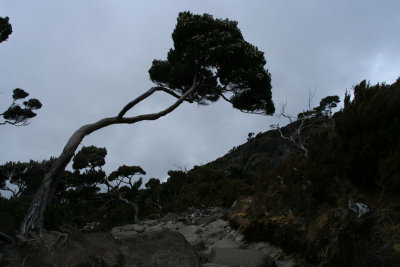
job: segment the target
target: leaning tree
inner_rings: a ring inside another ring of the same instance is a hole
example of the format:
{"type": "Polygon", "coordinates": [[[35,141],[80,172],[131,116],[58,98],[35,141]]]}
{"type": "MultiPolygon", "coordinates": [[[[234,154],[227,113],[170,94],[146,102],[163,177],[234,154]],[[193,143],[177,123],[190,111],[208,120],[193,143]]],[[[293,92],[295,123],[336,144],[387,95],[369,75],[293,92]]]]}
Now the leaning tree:
{"type": "Polygon", "coordinates": [[[70,161],[83,138],[95,131],[113,124],[131,124],[146,120],[155,120],[170,113],[185,101],[191,103],[206,104],[214,102],[221,98],[231,103],[233,107],[243,112],[269,115],[273,114],[275,109],[271,96],[271,80],[269,72],[264,67],[266,63],[263,52],[259,51],[256,47],[245,41],[236,21],[217,19],[208,14],[196,15],[189,12],[181,12],[178,17],[176,26],[172,35],[174,46],[168,53],[166,60],[154,60],[149,71],[150,78],[156,85],[123,107],[117,116],[102,119],[94,123],[85,125],[75,131],[68,141],[60,155],[46,174],[40,187],[34,197],[19,230],[20,238],[32,230],[43,230],[44,213],[51,200],[58,177],[70,161]],[[158,112],[129,117],[125,114],[136,105],[156,92],[167,93],[178,100],[165,109],[158,112]]]}

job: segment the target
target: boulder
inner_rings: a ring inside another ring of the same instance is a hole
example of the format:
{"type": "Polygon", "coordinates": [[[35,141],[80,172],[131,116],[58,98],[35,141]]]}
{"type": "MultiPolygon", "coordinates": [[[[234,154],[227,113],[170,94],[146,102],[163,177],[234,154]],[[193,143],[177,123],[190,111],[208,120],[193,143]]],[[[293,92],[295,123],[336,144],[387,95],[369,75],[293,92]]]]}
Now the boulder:
{"type": "Polygon", "coordinates": [[[199,218],[196,222],[197,225],[206,225],[220,218],[220,214],[215,214],[207,216],[206,216],[199,218]]]}
{"type": "Polygon", "coordinates": [[[201,267],[228,267],[230,266],[218,264],[212,263],[204,263],[206,264],[202,264],[201,267]]]}
{"type": "Polygon", "coordinates": [[[114,238],[119,239],[132,236],[133,235],[135,235],[139,232],[133,231],[121,231],[119,232],[114,232],[110,233],[112,234],[114,238]]]}
{"type": "Polygon", "coordinates": [[[189,243],[193,243],[197,241],[199,238],[198,234],[200,230],[200,229],[198,226],[194,225],[188,225],[190,226],[186,226],[178,230],[186,239],[189,243]]]}
{"type": "Polygon", "coordinates": [[[148,225],[148,226],[156,224],[158,221],[156,220],[146,220],[142,221],[143,226],[144,225],[148,225]]]}
{"type": "Polygon", "coordinates": [[[123,226],[115,227],[112,229],[112,233],[124,231],[134,231],[139,232],[139,233],[144,231],[145,229],[145,227],[141,225],[137,224],[128,224],[123,226]]]}
{"type": "Polygon", "coordinates": [[[293,260],[285,261],[280,261],[278,260],[275,262],[277,267],[295,267],[296,265],[293,260]]]}
{"type": "Polygon", "coordinates": [[[158,224],[152,225],[147,227],[146,230],[147,231],[157,231],[166,229],[164,227],[164,223],[160,223],[158,224]]]}
{"type": "Polygon", "coordinates": [[[270,259],[263,253],[251,250],[240,249],[236,248],[212,248],[209,263],[213,263],[233,267],[255,267],[274,266],[270,259]]]}
{"type": "Polygon", "coordinates": [[[206,225],[202,228],[204,233],[201,235],[205,238],[218,240],[224,237],[228,232],[230,230],[227,222],[220,219],[206,225]]]}
{"type": "Polygon", "coordinates": [[[3,255],[0,264],[0,266],[20,267],[23,266],[29,267],[42,266],[124,266],[124,258],[118,242],[108,233],[86,233],[74,232],[67,236],[63,236],[56,232],[42,232],[40,243],[35,240],[34,243],[27,243],[22,246],[17,244],[5,247],[2,251],[3,255]]]}
{"type": "Polygon", "coordinates": [[[125,238],[121,239],[121,251],[124,256],[125,263],[124,266],[133,266],[137,267],[152,266],[161,266],[170,267],[180,266],[184,267],[201,266],[196,252],[179,232],[164,230],[161,231],[152,231],[146,232],[125,238]]]}
{"type": "Polygon", "coordinates": [[[211,228],[217,228],[222,229],[230,225],[229,224],[228,222],[221,219],[217,219],[219,220],[214,221],[210,223],[209,223],[208,227],[211,228]]]}
{"type": "Polygon", "coordinates": [[[180,222],[176,222],[168,221],[164,226],[165,229],[172,230],[179,230],[180,228],[184,227],[184,224],[180,222]]]}

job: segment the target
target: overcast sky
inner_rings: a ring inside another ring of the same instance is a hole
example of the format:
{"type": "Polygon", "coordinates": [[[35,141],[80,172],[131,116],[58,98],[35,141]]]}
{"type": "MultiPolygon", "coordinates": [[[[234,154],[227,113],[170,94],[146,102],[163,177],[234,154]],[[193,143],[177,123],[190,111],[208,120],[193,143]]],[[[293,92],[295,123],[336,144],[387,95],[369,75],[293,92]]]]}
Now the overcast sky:
{"type": "MultiPolygon", "coordinates": [[[[188,11],[199,14],[208,13],[217,18],[226,18],[237,21],[246,41],[252,43],[265,53],[268,68],[272,76],[273,98],[277,111],[283,103],[287,103],[287,112],[295,115],[307,107],[307,92],[316,90],[313,104],[317,105],[320,99],[328,95],[339,95],[343,100],[344,92],[365,78],[373,83],[382,82],[393,83],[400,74],[400,1],[394,0],[287,1],[183,0],[134,1],[106,0],[60,0],[12,1],[0,0],[0,17],[8,16],[14,30],[8,41],[0,43],[0,112],[4,111],[11,102],[12,90],[18,87],[28,91],[31,97],[38,98],[44,106],[27,127],[0,126],[0,164],[10,161],[42,160],[59,155],[71,134],[82,125],[94,122],[105,117],[115,116],[125,104],[153,86],[147,73],[153,59],[164,59],[172,45],[171,35],[179,12],[188,11]]],[[[158,120],[130,125],[116,125],[97,131],[84,139],[83,145],[93,145],[106,148],[108,152],[105,169],[108,173],[123,165],[139,165],[148,172],[147,177],[167,178],[167,170],[204,164],[226,154],[232,147],[244,143],[249,132],[263,132],[269,130],[269,125],[278,121],[276,117],[245,114],[233,109],[228,103],[220,102],[207,106],[185,103],[172,113],[158,120]]],[[[173,103],[174,99],[166,95],[157,95],[137,107],[130,115],[159,111],[173,103]]]]}

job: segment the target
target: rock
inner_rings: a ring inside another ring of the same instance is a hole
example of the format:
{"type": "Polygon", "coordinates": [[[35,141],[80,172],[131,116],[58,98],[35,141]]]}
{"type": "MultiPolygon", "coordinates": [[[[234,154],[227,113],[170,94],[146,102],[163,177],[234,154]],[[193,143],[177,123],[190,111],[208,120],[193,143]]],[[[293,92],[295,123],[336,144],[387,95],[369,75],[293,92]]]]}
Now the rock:
{"type": "MultiPolygon", "coordinates": [[[[210,264],[206,266],[276,266],[274,260],[279,262],[280,266],[285,267],[290,267],[295,266],[293,261],[287,261],[282,250],[265,242],[261,242],[248,244],[243,242],[243,236],[235,230],[231,228],[228,222],[221,219],[222,209],[205,210],[202,216],[196,219],[197,224],[186,225],[190,218],[188,215],[178,215],[174,213],[169,213],[160,220],[144,220],[141,225],[133,224],[113,228],[112,231],[113,236],[118,239],[132,238],[140,232],[163,231],[167,230],[180,232],[186,240],[197,252],[198,262],[210,264]]],[[[243,199],[236,204],[235,209],[243,209],[240,205],[248,203],[249,199],[243,199]]],[[[197,215],[195,210],[194,214],[197,215]]]]}
{"type": "Polygon", "coordinates": [[[145,220],[155,220],[160,219],[161,215],[160,217],[160,214],[156,213],[148,215],[145,217],[145,220]]]}
{"type": "Polygon", "coordinates": [[[187,224],[191,223],[191,221],[189,217],[181,216],[183,217],[180,217],[176,220],[179,222],[181,222],[187,224]]]}
{"type": "Polygon", "coordinates": [[[100,224],[99,222],[90,222],[92,223],[87,223],[82,229],[83,232],[91,232],[97,229],[99,229],[97,228],[101,225],[100,224]]]}
{"type": "Polygon", "coordinates": [[[228,224],[226,221],[220,220],[218,220],[206,225],[202,228],[204,232],[202,235],[203,237],[216,239],[218,240],[224,237],[228,234],[228,224]]]}
{"type": "Polygon", "coordinates": [[[150,225],[148,226],[156,224],[158,221],[156,220],[146,220],[142,221],[142,224],[147,225],[150,225]]]}
{"type": "Polygon", "coordinates": [[[42,240],[39,244],[36,240],[34,245],[27,245],[21,246],[16,244],[12,246],[7,246],[3,250],[6,262],[1,262],[0,266],[20,267],[23,266],[101,266],[124,266],[124,258],[120,248],[120,244],[108,233],[84,233],[76,232],[69,234],[68,239],[60,238],[60,233],[54,232],[42,232],[41,235],[42,240]]]}
{"type": "Polygon", "coordinates": [[[160,221],[162,222],[166,222],[170,221],[175,222],[178,220],[179,216],[177,214],[173,213],[168,213],[167,215],[163,217],[160,221]]]}
{"type": "Polygon", "coordinates": [[[296,265],[293,260],[285,261],[280,261],[278,260],[275,262],[277,267],[295,267],[296,265]]]}
{"type": "Polygon", "coordinates": [[[268,262],[271,260],[263,253],[255,251],[235,248],[212,248],[209,262],[212,263],[226,265],[232,267],[251,267],[272,266],[268,262]],[[265,265],[267,263],[270,265],[265,265]]]}
{"type": "Polygon", "coordinates": [[[152,225],[146,228],[146,231],[157,231],[166,229],[164,227],[165,224],[163,223],[158,224],[152,225]]]}
{"type": "Polygon", "coordinates": [[[179,222],[176,223],[171,221],[168,221],[164,226],[165,229],[172,230],[178,230],[183,227],[184,227],[183,223],[179,222]]]}
{"type": "Polygon", "coordinates": [[[213,214],[213,215],[202,217],[196,221],[196,224],[199,225],[205,225],[215,221],[216,220],[220,218],[220,215],[218,214],[213,214]]]}
{"type": "Polygon", "coordinates": [[[137,224],[133,226],[132,230],[135,231],[139,233],[143,232],[145,229],[145,227],[140,225],[137,225],[137,224]]]}
{"type": "Polygon", "coordinates": [[[196,252],[179,232],[164,230],[162,231],[156,231],[146,232],[132,236],[128,238],[121,239],[121,251],[124,256],[125,262],[124,266],[133,266],[137,267],[152,266],[172,266],[170,267],[180,266],[184,267],[201,266],[196,252]]]}
{"type": "Polygon", "coordinates": [[[239,248],[241,244],[231,239],[227,238],[224,238],[216,242],[211,246],[214,248],[239,248]]]}
{"type": "Polygon", "coordinates": [[[196,242],[191,243],[191,246],[197,250],[197,251],[201,251],[205,249],[205,247],[204,240],[200,240],[202,239],[198,240],[194,241],[196,242]]]}
{"type": "MultiPolygon", "coordinates": [[[[203,242],[204,240],[205,246],[206,248],[210,248],[217,242],[221,240],[221,237],[219,236],[209,237],[211,236],[205,236],[203,237],[202,238],[203,242]]],[[[208,251],[208,255],[210,252],[211,251],[208,251]]]]}
{"type": "Polygon", "coordinates": [[[201,267],[228,267],[230,266],[218,264],[212,263],[204,263],[206,264],[202,264],[201,267]]]}
{"type": "Polygon", "coordinates": [[[188,225],[190,226],[186,226],[178,230],[186,239],[189,243],[193,243],[197,241],[199,237],[197,233],[201,230],[200,229],[198,226],[194,225],[188,225]]]}
{"type": "Polygon", "coordinates": [[[143,232],[145,229],[145,227],[141,225],[135,224],[129,224],[127,225],[122,226],[118,227],[114,227],[112,230],[112,234],[113,232],[130,231],[143,232]]]}
{"type": "Polygon", "coordinates": [[[230,225],[229,224],[228,222],[221,219],[217,220],[213,222],[208,225],[209,228],[220,228],[222,229],[230,225]]]}
{"type": "Polygon", "coordinates": [[[116,237],[114,238],[119,239],[129,237],[133,235],[139,234],[135,231],[121,231],[119,232],[112,232],[113,237],[116,237]]]}

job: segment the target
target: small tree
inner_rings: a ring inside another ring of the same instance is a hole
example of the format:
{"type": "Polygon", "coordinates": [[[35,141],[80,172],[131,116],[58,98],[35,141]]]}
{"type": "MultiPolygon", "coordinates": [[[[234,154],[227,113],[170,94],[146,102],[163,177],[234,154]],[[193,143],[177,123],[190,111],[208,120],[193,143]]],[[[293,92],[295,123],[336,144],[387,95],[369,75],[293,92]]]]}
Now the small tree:
{"type": "Polygon", "coordinates": [[[134,176],[140,174],[144,175],[147,173],[139,166],[128,166],[124,165],[119,167],[117,171],[112,172],[104,181],[107,188],[108,194],[113,198],[116,194],[119,200],[124,202],[129,205],[133,207],[134,211],[134,220],[136,223],[139,222],[138,215],[139,217],[139,207],[136,203],[129,200],[129,198],[134,198],[142,184],[142,178],[134,182],[133,181],[134,176]],[[123,192],[126,192],[124,197],[123,192]]]}
{"type": "Polygon", "coordinates": [[[49,168],[53,159],[52,159],[39,162],[31,160],[28,162],[8,162],[0,166],[0,189],[10,192],[14,198],[18,198],[22,196],[32,196],[35,192],[39,186],[42,180],[44,175],[49,168]]]}
{"type": "Polygon", "coordinates": [[[160,180],[156,178],[150,178],[146,184],[145,185],[145,186],[148,191],[149,196],[147,200],[150,204],[155,206],[158,210],[161,210],[162,207],[160,198],[162,189],[162,186],[160,180]]]}
{"type": "Polygon", "coordinates": [[[20,104],[16,101],[26,98],[29,94],[20,88],[13,89],[13,101],[9,108],[4,112],[0,114],[1,117],[3,117],[4,121],[0,122],[0,126],[1,125],[9,124],[17,126],[25,126],[29,124],[29,120],[37,115],[33,110],[38,110],[43,106],[38,99],[32,98],[20,104]]]}
{"type": "MultiPolygon", "coordinates": [[[[7,110],[2,113],[0,113],[0,117],[3,117],[4,121],[0,122],[0,126],[1,125],[9,124],[17,126],[24,126],[28,124],[28,120],[38,115],[32,110],[36,110],[41,109],[42,105],[39,100],[33,98],[23,102],[21,105],[16,102],[25,98],[30,94],[19,88],[13,89],[13,102],[7,110]]],[[[7,17],[4,18],[0,17],[0,43],[7,40],[9,36],[12,32],[12,27],[9,22],[9,18],[7,17]]]]}
{"type": "Polygon", "coordinates": [[[106,179],[105,183],[107,187],[109,192],[112,190],[117,190],[122,186],[127,187],[130,189],[135,189],[133,188],[139,189],[139,186],[140,188],[142,182],[142,178],[141,178],[137,181],[133,182],[133,180],[134,176],[139,174],[144,175],[147,173],[139,166],[129,166],[123,165],[119,167],[117,171],[112,172],[106,179]]]}
{"type": "Polygon", "coordinates": [[[61,154],[51,169],[45,176],[42,185],[37,192],[20,227],[19,233],[21,237],[31,230],[38,229],[43,229],[43,216],[50,199],[50,195],[59,175],[70,161],[83,138],[93,132],[113,124],[131,124],[146,120],[155,120],[173,111],[184,101],[191,103],[195,102],[203,105],[214,102],[221,98],[231,103],[233,107],[243,112],[270,115],[274,113],[274,107],[271,97],[271,80],[269,72],[264,69],[266,62],[263,52],[259,51],[256,47],[245,41],[235,21],[215,19],[209,14],[195,15],[188,12],[179,13],[175,29],[172,35],[174,46],[169,52],[166,60],[154,60],[149,71],[151,80],[157,85],[130,102],[114,117],[105,118],[94,123],[85,125],[78,129],[70,138],[61,154]],[[126,113],[136,105],[156,92],[163,92],[175,97],[177,101],[167,108],[159,112],[131,117],[126,117],[126,113]]]}
{"type": "Polygon", "coordinates": [[[92,188],[94,193],[101,189],[97,186],[104,182],[106,175],[102,168],[105,164],[105,159],[107,152],[105,148],[100,148],[93,146],[89,146],[87,147],[83,146],[81,150],[74,156],[72,168],[74,169],[74,173],[69,178],[67,182],[67,187],[71,187],[78,191],[81,189],[85,189],[92,188]]]}

